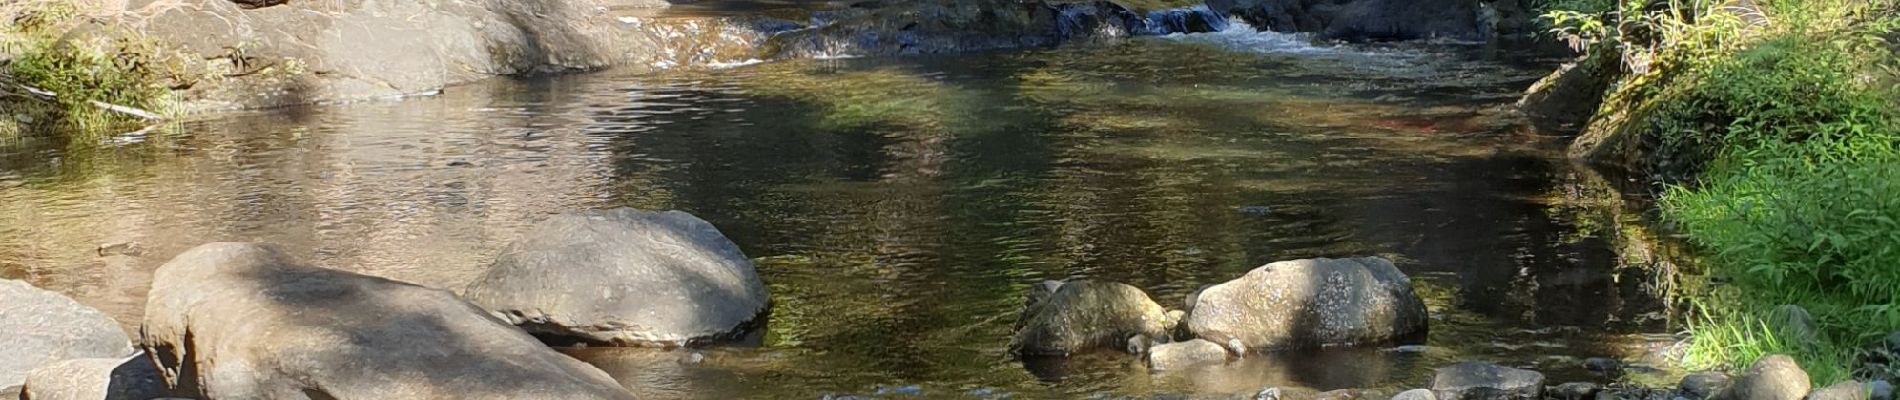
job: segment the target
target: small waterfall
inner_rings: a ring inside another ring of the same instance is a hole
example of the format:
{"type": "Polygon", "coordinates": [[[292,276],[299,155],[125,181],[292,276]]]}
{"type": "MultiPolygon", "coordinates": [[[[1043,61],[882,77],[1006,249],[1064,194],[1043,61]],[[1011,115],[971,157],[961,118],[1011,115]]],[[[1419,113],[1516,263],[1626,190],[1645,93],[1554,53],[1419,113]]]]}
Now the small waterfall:
{"type": "Polygon", "coordinates": [[[1167,34],[1162,37],[1173,40],[1192,41],[1209,43],[1236,50],[1253,52],[1287,54],[1309,55],[1338,54],[1342,52],[1342,47],[1314,45],[1309,34],[1266,31],[1259,30],[1243,20],[1235,19],[1225,23],[1224,29],[1214,32],[1188,35],[1180,34],[1167,34]]]}

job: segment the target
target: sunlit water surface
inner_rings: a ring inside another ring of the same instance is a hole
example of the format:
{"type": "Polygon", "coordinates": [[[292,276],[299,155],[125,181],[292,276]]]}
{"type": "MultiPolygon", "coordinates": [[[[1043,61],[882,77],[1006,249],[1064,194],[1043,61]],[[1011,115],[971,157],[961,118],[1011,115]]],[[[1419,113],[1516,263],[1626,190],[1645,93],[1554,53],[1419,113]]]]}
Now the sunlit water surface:
{"type": "Polygon", "coordinates": [[[1539,368],[1556,381],[1608,381],[1582,369],[1578,359],[1602,355],[1639,360],[1668,328],[1648,272],[1624,264],[1601,224],[1584,223],[1593,209],[1574,201],[1595,176],[1560,161],[1561,138],[1534,132],[1508,112],[1515,95],[1552,66],[1521,51],[1464,45],[1312,46],[1297,37],[1226,31],[1038,51],[905,58],[793,61],[647,76],[607,73],[457,87],[438,97],[226,116],[100,140],[17,139],[0,146],[0,278],[23,279],[103,309],[134,330],[154,267],[186,248],[210,241],[271,241],[316,264],[439,287],[459,289],[532,223],[556,212],[618,206],[686,210],[714,223],[753,257],[776,302],[763,347],[672,351],[592,349],[569,351],[607,370],[641,395],[659,398],[812,398],[831,393],[1038,398],[1117,394],[1245,395],[1273,385],[1296,391],[1368,388],[1388,391],[1428,385],[1432,368],[1467,359],[1539,368]],[[1039,280],[1081,277],[1129,282],[1174,308],[1194,289],[1231,279],[1262,263],[1306,256],[1388,256],[1412,276],[1434,314],[1426,346],[1348,348],[1254,355],[1227,366],[1153,375],[1131,357],[1112,353],[1019,362],[1004,352],[1026,288],[1039,280]],[[135,255],[100,255],[98,246],[132,242],[143,249],[135,255]]]}

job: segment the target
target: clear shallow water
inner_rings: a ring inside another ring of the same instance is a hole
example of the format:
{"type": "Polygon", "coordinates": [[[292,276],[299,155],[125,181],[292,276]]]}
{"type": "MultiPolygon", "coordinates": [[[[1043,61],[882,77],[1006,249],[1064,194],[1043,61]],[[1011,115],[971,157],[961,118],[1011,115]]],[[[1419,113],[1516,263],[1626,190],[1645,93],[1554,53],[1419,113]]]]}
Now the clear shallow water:
{"type": "Polygon", "coordinates": [[[1603,184],[1557,157],[1562,139],[1534,132],[1507,112],[1510,101],[1551,65],[1515,51],[1448,44],[1329,48],[1247,45],[1287,38],[1225,33],[1026,52],[782,62],[648,76],[604,74],[462,86],[432,98],[232,115],[95,141],[15,139],[0,144],[0,278],[19,279],[73,296],[135,328],[153,268],[184,249],[207,241],[271,241],[317,264],[439,287],[460,288],[531,223],[561,210],[622,206],[685,210],[713,222],[755,259],[776,300],[764,347],[665,352],[621,349],[572,350],[643,394],[659,398],[812,398],[828,393],[922,392],[926,396],[1074,397],[1100,393],[1222,395],[1279,386],[1297,390],[1424,387],[1434,367],[1473,358],[1539,368],[1555,382],[1608,379],[1582,370],[1578,359],[1595,356],[1641,358],[1668,328],[1647,272],[1624,264],[1605,228],[1583,216],[1603,211],[1575,195],[1603,184]],[[1018,362],[1004,355],[1010,326],[1029,284],[1078,276],[1127,282],[1174,307],[1191,291],[1279,259],[1351,255],[1385,255],[1414,277],[1434,314],[1432,334],[1423,348],[1353,348],[1257,355],[1231,365],[1175,374],[1150,374],[1130,357],[1111,353],[1018,362]],[[140,255],[99,255],[99,244],[138,242],[140,255]]]}

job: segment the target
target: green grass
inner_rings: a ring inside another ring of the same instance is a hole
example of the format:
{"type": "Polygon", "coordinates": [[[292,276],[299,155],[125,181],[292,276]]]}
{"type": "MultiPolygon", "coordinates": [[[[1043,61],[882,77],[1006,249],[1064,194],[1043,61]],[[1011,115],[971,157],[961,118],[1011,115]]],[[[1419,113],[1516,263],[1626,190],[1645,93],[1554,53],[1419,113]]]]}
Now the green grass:
{"type": "Polygon", "coordinates": [[[1729,1],[1661,0],[1621,2],[1572,0],[1553,2],[1547,16],[1556,34],[1597,55],[1621,57],[1629,69],[1607,98],[1590,130],[1635,132],[1648,147],[1638,167],[1662,183],[1661,214],[1704,251],[1706,272],[1728,280],[1693,294],[1696,316],[1688,325],[1692,340],[1685,362],[1693,369],[1741,369],[1767,353],[1793,355],[1818,385],[1827,385],[1853,376],[1861,349],[1900,327],[1900,203],[1900,91],[1895,91],[1895,63],[1888,38],[1900,24],[1893,0],[1756,0],[1757,8],[1739,11],[1720,8],[1729,1]],[[1761,311],[1783,304],[1801,305],[1813,315],[1819,331],[1814,343],[1806,344],[1780,333],[1761,311]]]}
{"type": "Polygon", "coordinates": [[[84,12],[71,2],[28,0],[8,5],[0,17],[9,18],[11,23],[0,24],[0,53],[13,55],[0,69],[0,94],[0,105],[5,105],[5,125],[14,132],[51,130],[86,132],[122,128],[135,121],[133,117],[94,106],[94,101],[161,112],[169,107],[169,90],[159,83],[165,75],[165,65],[151,55],[157,53],[156,47],[147,41],[134,38],[109,39],[101,37],[83,39],[64,37],[67,30],[81,19],[84,12]],[[20,84],[56,93],[57,99],[48,100],[27,94],[20,84]]]}

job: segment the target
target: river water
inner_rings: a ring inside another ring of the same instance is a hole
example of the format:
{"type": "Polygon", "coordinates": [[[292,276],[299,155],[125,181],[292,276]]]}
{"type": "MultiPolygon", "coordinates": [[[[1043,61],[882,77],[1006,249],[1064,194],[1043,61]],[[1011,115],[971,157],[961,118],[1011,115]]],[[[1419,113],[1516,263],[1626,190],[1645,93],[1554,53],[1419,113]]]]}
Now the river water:
{"type": "Polygon", "coordinates": [[[687,210],[715,224],[754,259],[776,302],[763,347],[680,351],[581,349],[568,352],[603,367],[638,393],[655,398],[815,398],[827,394],[920,394],[927,397],[1050,397],[1249,394],[1274,385],[1292,392],[1352,388],[1391,390],[1428,386],[1432,368],[1467,359],[1540,369],[1555,382],[1610,380],[1582,369],[1580,358],[1604,356],[1640,361],[1670,328],[1651,272],[1624,262],[1609,227],[1588,216],[1612,205],[1577,200],[1595,176],[1561,160],[1563,138],[1534,130],[1508,111],[1515,96],[1554,65],[1534,52],[1465,44],[1315,46],[1298,37],[1240,30],[1040,50],[937,56],[786,61],[652,75],[598,74],[480,83],[426,98],[233,114],[98,139],[16,138],[0,141],[0,278],[22,279],[103,309],[135,333],[152,269],[186,248],[210,241],[269,241],[319,265],[452,289],[463,286],[531,223],[562,211],[618,206],[687,210]],[[1013,360],[1003,352],[1027,287],[1040,280],[1084,277],[1131,283],[1174,308],[1192,291],[1278,259],[1353,255],[1387,256],[1413,277],[1433,313],[1432,333],[1423,346],[1346,348],[1253,355],[1230,365],[1155,375],[1124,354],[1094,354],[1065,359],[1013,360]]]}

